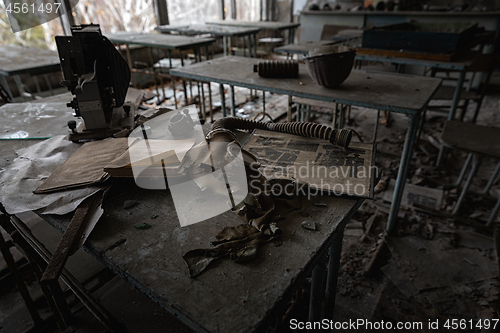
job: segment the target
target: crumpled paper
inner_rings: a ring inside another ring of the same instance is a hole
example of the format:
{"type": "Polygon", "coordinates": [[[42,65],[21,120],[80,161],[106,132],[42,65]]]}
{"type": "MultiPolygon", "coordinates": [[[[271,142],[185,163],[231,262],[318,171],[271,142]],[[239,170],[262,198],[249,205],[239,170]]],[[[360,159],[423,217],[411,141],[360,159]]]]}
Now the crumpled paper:
{"type": "Polygon", "coordinates": [[[19,157],[9,164],[4,172],[0,174],[0,200],[9,214],[15,214],[27,211],[39,210],[38,212],[44,214],[54,214],[61,215],[73,212],[83,200],[101,189],[100,187],[91,187],[49,194],[34,194],[33,191],[61,164],[74,152],[80,147],[80,144],[76,144],[67,140],[65,135],[60,135],[40,142],[17,152],[19,157]]]}

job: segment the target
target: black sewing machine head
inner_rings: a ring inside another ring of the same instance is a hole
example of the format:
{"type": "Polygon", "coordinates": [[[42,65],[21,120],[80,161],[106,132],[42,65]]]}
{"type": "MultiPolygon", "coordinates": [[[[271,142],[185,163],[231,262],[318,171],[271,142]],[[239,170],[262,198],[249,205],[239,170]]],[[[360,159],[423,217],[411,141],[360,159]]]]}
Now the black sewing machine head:
{"type": "Polygon", "coordinates": [[[106,129],[112,127],[112,120],[114,110],[123,106],[126,96],[131,76],[129,66],[111,42],[101,34],[99,25],[91,24],[71,27],[72,36],[56,36],[56,41],[64,79],[61,84],[66,86],[76,97],[67,105],[75,110],[76,115],[83,118],[85,127],[84,131],[90,131],[100,129],[106,129]]]}

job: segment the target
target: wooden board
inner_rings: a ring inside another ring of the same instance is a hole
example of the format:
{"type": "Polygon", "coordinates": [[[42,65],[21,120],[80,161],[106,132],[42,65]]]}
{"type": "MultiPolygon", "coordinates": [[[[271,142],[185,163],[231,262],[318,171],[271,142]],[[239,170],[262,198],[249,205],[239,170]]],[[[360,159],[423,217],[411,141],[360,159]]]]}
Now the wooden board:
{"type": "MultiPolygon", "coordinates": [[[[196,278],[189,278],[187,267],[181,258],[184,253],[197,248],[209,248],[217,233],[227,226],[233,226],[243,223],[234,213],[228,212],[200,223],[180,227],[169,190],[157,191],[140,189],[131,181],[117,181],[102,205],[105,212],[84,246],[86,250],[152,299],[160,304],[190,326],[199,331],[227,333],[252,332],[259,328],[263,331],[275,323],[277,313],[285,309],[285,305],[302,279],[306,277],[321,254],[327,250],[335,232],[347,222],[364,199],[342,198],[332,196],[313,196],[309,201],[303,200],[301,212],[310,214],[309,218],[296,213],[287,214],[286,219],[278,222],[278,226],[283,230],[281,246],[276,247],[272,244],[266,244],[260,247],[256,260],[241,265],[224,258],[196,278]],[[306,230],[299,225],[308,218],[315,221],[320,231],[306,230]],[[124,200],[136,200],[140,203],[129,211],[122,208],[124,200]],[[152,226],[145,230],[134,229],[134,224],[147,223],[152,226]],[[314,206],[318,201],[327,207],[314,206]],[[154,214],[159,216],[151,219],[154,214]]],[[[70,217],[66,216],[43,216],[59,230],[65,230],[70,217]]]]}
{"type": "Polygon", "coordinates": [[[145,46],[162,48],[173,49],[187,49],[211,44],[216,40],[212,38],[200,38],[184,36],[179,36],[164,34],[150,34],[144,33],[122,32],[111,34],[107,34],[106,36],[112,43],[135,44],[145,46]]]}
{"type": "Polygon", "coordinates": [[[299,77],[286,79],[264,78],[253,72],[253,66],[260,61],[254,58],[234,57],[224,57],[195,64],[172,70],[171,75],[202,81],[209,81],[277,93],[332,102],[410,114],[415,114],[422,111],[427,104],[431,96],[441,83],[441,79],[419,76],[396,74],[390,74],[365,71],[353,70],[345,82],[335,88],[330,89],[317,85],[309,75],[304,65],[299,65],[299,77]]]}
{"type": "MultiPolygon", "coordinates": [[[[401,207],[411,208],[415,203],[419,204],[435,209],[439,210],[441,207],[443,195],[443,190],[442,190],[415,185],[408,183],[405,186],[401,202],[401,207]]],[[[395,180],[391,179],[388,187],[383,196],[383,200],[388,202],[392,202],[395,185],[395,180]]]]}
{"type": "Polygon", "coordinates": [[[487,126],[483,126],[454,120],[455,121],[448,121],[445,125],[441,138],[443,142],[454,147],[466,150],[473,153],[478,153],[498,159],[500,159],[500,128],[487,126]]]}
{"type": "Polygon", "coordinates": [[[8,76],[26,73],[35,74],[39,74],[57,71],[60,71],[60,61],[57,52],[14,45],[0,45],[0,75],[4,75],[8,76]]]}

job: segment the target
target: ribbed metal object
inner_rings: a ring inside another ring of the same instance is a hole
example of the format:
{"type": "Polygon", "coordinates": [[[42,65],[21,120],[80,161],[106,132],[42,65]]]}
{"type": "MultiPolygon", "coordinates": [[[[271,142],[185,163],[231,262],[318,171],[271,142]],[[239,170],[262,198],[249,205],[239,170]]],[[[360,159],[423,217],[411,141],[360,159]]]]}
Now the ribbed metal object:
{"type": "Polygon", "coordinates": [[[255,65],[253,71],[258,73],[259,76],[267,78],[294,78],[298,77],[298,62],[294,60],[267,60],[265,61],[261,61],[255,65]]]}
{"type": "Polygon", "coordinates": [[[231,117],[233,118],[223,118],[216,121],[212,126],[212,131],[231,130],[239,129],[244,130],[250,130],[259,129],[272,131],[321,139],[330,141],[333,144],[346,148],[349,146],[352,136],[352,131],[347,129],[339,129],[339,130],[323,125],[314,123],[304,122],[274,123],[267,123],[244,119],[231,117]]]}

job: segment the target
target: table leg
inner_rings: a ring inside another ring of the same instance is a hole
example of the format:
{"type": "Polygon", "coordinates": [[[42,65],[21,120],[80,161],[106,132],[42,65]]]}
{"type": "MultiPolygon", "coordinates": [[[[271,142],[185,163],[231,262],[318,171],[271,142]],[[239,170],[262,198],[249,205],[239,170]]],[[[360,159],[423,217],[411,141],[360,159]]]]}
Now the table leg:
{"type": "Polygon", "coordinates": [[[151,65],[153,73],[153,77],[155,86],[156,92],[158,96],[158,100],[159,104],[161,104],[160,99],[160,93],[159,91],[157,82],[156,77],[156,71],[154,65],[154,63],[152,53],[152,48],[148,48],[148,51],[151,65]]]}
{"type": "Polygon", "coordinates": [[[262,95],[263,109],[263,113],[265,116],[266,112],[266,106],[265,95],[265,91],[262,91],[262,95]]]}
{"type": "Polygon", "coordinates": [[[248,45],[249,57],[252,57],[252,40],[251,35],[248,35],[247,37],[248,41],[248,45]]]}
{"type": "Polygon", "coordinates": [[[253,36],[254,44],[253,42],[254,46],[254,57],[257,58],[257,34],[254,34],[253,36]]]}
{"type": "Polygon", "coordinates": [[[225,99],[225,95],[224,88],[223,84],[220,84],[219,89],[220,89],[220,93],[221,105],[222,116],[225,117],[227,116],[226,112],[225,99]]]}
{"type": "Polygon", "coordinates": [[[472,160],[472,153],[469,153],[467,156],[458,178],[457,179],[455,183],[455,186],[460,186],[465,176],[465,174],[472,160]]]}
{"type": "Polygon", "coordinates": [[[343,129],[345,124],[345,113],[347,109],[347,106],[343,104],[341,104],[340,109],[339,127],[339,129],[343,129]]]}
{"type": "Polygon", "coordinates": [[[500,171],[500,162],[498,162],[496,166],[494,171],[490,177],[485,187],[482,191],[481,193],[484,194],[488,194],[490,189],[494,182],[497,176],[500,171]]]}
{"type": "Polygon", "coordinates": [[[344,229],[342,228],[337,234],[334,238],[333,242],[330,248],[330,252],[329,256],[327,277],[326,288],[325,313],[324,315],[326,319],[333,319],[335,300],[337,287],[338,275],[340,264],[341,255],[344,229]]]}
{"type": "Polygon", "coordinates": [[[235,107],[236,109],[235,100],[235,95],[234,86],[230,86],[231,102],[231,113],[232,117],[234,117],[236,116],[236,112],[235,107]]]}
{"type": "Polygon", "coordinates": [[[212,122],[214,121],[213,114],[213,106],[212,99],[211,84],[212,83],[208,82],[208,86],[209,102],[209,113],[211,121],[212,122]]]}
{"type": "MultiPolygon", "coordinates": [[[[35,328],[41,325],[43,321],[39,314],[37,310],[34,302],[30,295],[28,290],[17,267],[14,259],[1,233],[0,234],[0,250],[8,267],[11,271],[12,275],[15,279],[17,288],[19,291],[33,320],[35,328]]],[[[8,216],[2,216],[2,218],[8,219],[8,216]]]]}
{"type": "Polygon", "coordinates": [[[13,77],[15,82],[18,89],[18,90],[20,97],[25,98],[25,91],[21,80],[19,75],[14,75],[13,77]]]}
{"type": "Polygon", "coordinates": [[[463,188],[461,193],[458,199],[452,212],[452,214],[456,214],[458,213],[460,209],[466,194],[471,184],[474,177],[477,173],[482,161],[480,156],[476,154],[472,154],[473,156],[473,164],[463,188]]]}
{"type": "Polygon", "coordinates": [[[47,74],[44,74],[44,78],[47,85],[50,91],[52,96],[56,95],[55,94],[54,92],[51,84],[47,74]]]}
{"type": "Polygon", "coordinates": [[[200,83],[198,82],[196,82],[197,91],[198,91],[199,106],[199,110],[201,115],[203,116],[203,115],[202,98],[200,90],[200,83]]]}
{"type": "MultiPolygon", "coordinates": [[[[185,80],[182,80],[184,94],[185,102],[185,106],[189,105],[188,104],[188,100],[186,84],[185,80]]],[[[181,66],[184,67],[184,58],[182,52],[180,52],[181,66]]],[[[192,91],[191,93],[191,98],[192,96],[192,91]]]]}
{"type": "MultiPolygon", "coordinates": [[[[170,77],[172,86],[174,102],[174,108],[177,108],[177,101],[176,92],[175,81],[175,77],[171,76],[170,77]]],[[[168,48],[167,52],[169,59],[169,74],[172,67],[172,56],[170,48],[169,50],[168,48]]]]}
{"type": "MultiPolygon", "coordinates": [[[[129,44],[125,44],[126,55],[128,64],[129,64],[129,67],[132,71],[133,66],[132,65],[131,57],[130,53],[129,44]]],[[[131,77],[132,84],[135,88],[135,82],[134,73],[130,73],[132,74],[131,77]]]]}
{"type": "MultiPolygon", "coordinates": [[[[40,268],[48,263],[52,255],[39,240],[34,237],[28,227],[20,220],[15,216],[11,216],[11,223],[3,223],[0,218],[1,225],[12,237],[15,242],[19,244],[22,249],[30,256],[36,267],[40,268]]],[[[71,289],[74,294],[91,313],[103,324],[114,332],[128,332],[125,327],[109,314],[107,310],[103,308],[83,286],[78,280],[64,268],[60,279],[71,289]]],[[[46,295],[46,288],[44,284],[39,284],[46,295]]],[[[49,304],[52,297],[48,297],[49,304]]],[[[53,311],[56,315],[60,311],[53,311]]],[[[34,271],[36,276],[37,269],[34,271]]]]}
{"type": "Polygon", "coordinates": [[[32,76],[36,87],[37,93],[40,94],[41,92],[40,86],[39,83],[38,78],[35,74],[34,76],[32,76]]]}
{"type": "Polygon", "coordinates": [[[466,69],[464,69],[464,70],[460,72],[460,74],[455,91],[454,92],[452,103],[449,114],[448,115],[448,121],[455,119],[456,110],[459,102],[462,88],[464,80],[465,80],[466,69]]]}
{"type": "Polygon", "coordinates": [[[203,120],[207,121],[206,120],[206,113],[207,115],[206,109],[204,93],[204,83],[202,82],[200,82],[201,87],[201,91],[200,104],[201,104],[203,108],[203,112],[202,114],[203,120]]]}
{"type": "Polygon", "coordinates": [[[496,203],[494,208],[488,220],[486,225],[488,226],[492,224],[496,217],[500,208],[500,198],[499,198],[496,203]]]}
{"type": "Polygon", "coordinates": [[[327,271],[326,268],[326,254],[323,254],[314,268],[312,272],[311,287],[310,299],[309,304],[309,311],[308,320],[311,322],[320,322],[323,318],[323,308],[324,286],[327,271]]]}
{"type": "Polygon", "coordinates": [[[227,36],[223,36],[223,52],[224,56],[227,56],[227,36]]]}
{"type": "MultiPolygon", "coordinates": [[[[455,119],[456,111],[459,103],[461,92],[467,69],[463,69],[460,73],[456,88],[454,92],[452,103],[449,114],[448,115],[448,121],[453,120],[455,119]]],[[[444,157],[446,154],[446,147],[443,145],[441,145],[436,166],[440,166],[444,157]]]]}
{"type": "Polygon", "coordinates": [[[333,113],[332,128],[336,129],[338,128],[337,125],[337,119],[338,107],[338,103],[335,103],[334,111],[333,113]]]}
{"type": "Polygon", "coordinates": [[[0,75],[0,78],[2,85],[6,91],[11,101],[13,101],[14,98],[7,81],[6,77],[4,75],[0,75]]]}
{"type": "Polygon", "coordinates": [[[389,234],[394,230],[403,193],[410,161],[420,118],[420,114],[411,115],[407,132],[404,146],[394,190],[390,212],[386,229],[389,234]]]}
{"type": "Polygon", "coordinates": [[[377,110],[377,115],[375,127],[373,136],[372,140],[372,144],[375,144],[376,142],[377,137],[378,133],[379,124],[380,120],[380,116],[381,110],[377,110]]]}

